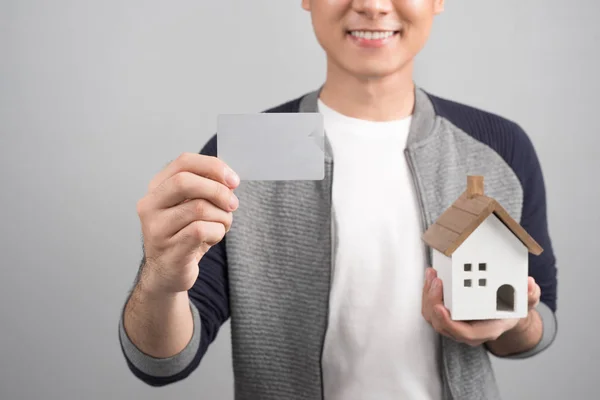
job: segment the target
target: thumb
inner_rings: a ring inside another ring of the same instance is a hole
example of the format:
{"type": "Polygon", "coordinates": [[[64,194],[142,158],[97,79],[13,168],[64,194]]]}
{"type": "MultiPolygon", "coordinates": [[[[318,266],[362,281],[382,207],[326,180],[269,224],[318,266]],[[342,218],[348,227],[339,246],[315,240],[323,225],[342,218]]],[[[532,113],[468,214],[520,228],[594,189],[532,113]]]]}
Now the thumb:
{"type": "Polygon", "coordinates": [[[533,277],[529,277],[528,284],[528,298],[529,308],[534,308],[538,304],[540,297],[541,292],[539,287],[535,281],[533,277]]]}
{"type": "Polygon", "coordinates": [[[534,278],[532,277],[528,277],[528,289],[527,289],[529,294],[531,294],[534,290],[536,284],[534,278]]]}

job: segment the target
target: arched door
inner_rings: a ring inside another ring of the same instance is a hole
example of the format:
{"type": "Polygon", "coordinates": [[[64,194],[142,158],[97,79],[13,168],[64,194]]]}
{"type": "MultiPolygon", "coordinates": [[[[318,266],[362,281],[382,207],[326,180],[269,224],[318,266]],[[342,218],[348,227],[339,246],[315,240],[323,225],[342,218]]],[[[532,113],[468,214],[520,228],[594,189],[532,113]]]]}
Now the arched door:
{"type": "Polygon", "coordinates": [[[497,311],[514,311],[515,307],[515,289],[510,285],[506,284],[499,287],[497,291],[496,302],[497,311]]]}

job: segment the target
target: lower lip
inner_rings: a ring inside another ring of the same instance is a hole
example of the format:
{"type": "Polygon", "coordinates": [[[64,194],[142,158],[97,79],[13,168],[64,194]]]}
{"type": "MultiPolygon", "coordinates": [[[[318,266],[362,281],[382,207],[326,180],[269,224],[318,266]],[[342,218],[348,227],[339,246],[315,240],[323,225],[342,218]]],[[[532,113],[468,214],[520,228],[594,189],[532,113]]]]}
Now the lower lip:
{"type": "Polygon", "coordinates": [[[391,42],[391,41],[396,39],[399,34],[400,33],[396,32],[391,36],[380,39],[368,39],[354,36],[349,33],[346,33],[350,40],[356,44],[360,47],[367,48],[380,48],[385,46],[391,42]]]}

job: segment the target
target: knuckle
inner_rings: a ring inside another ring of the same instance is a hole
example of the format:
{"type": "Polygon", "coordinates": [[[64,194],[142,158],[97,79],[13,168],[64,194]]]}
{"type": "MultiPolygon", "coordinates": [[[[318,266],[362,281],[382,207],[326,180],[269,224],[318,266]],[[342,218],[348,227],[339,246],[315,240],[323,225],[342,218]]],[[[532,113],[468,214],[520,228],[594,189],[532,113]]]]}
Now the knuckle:
{"type": "Polygon", "coordinates": [[[202,199],[200,199],[196,201],[194,209],[194,213],[197,218],[201,220],[203,220],[207,215],[207,207],[208,205],[206,201],[202,199]]]}
{"type": "Polygon", "coordinates": [[[192,157],[192,154],[189,152],[182,152],[177,158],[175,161],[179,166],[187,165],[192,157]]]}
{"type": "Polygon", "coordinates": [[[146,204],[145,197],[144,197],[140,199],[139,199],[136,204],[136,211],[139,217],[140,216],[141,217],[146,215],[146,204]]]}
{"type": "Polygon", "coordinates": [[[188,178],[187,173],[183,172],[179,172],[172,177],[173,183],[173,184],[178,191],[185,189],[188,178]]]}
{"type": "Polygon", "coordinates": [[[204,242],[204,239],[206,235],[206,230],[205,225],[200,222],[202,221],[197,221],[194,223],[193,232],[193,237],[198,240],[204,242]]]}

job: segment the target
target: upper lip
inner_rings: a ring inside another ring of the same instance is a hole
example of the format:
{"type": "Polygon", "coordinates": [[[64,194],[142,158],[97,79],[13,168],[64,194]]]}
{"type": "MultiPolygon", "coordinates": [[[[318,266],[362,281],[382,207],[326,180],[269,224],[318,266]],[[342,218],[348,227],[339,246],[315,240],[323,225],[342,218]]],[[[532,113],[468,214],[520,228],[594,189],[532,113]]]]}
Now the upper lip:
{"type": "Polygon", "coordinates": [[[396,29],[384,28],[352,28],[347,30],[350,32],[353,31],[359,31],[378,32],[395,32],[400,30],[400,28],[396,29]]]}

